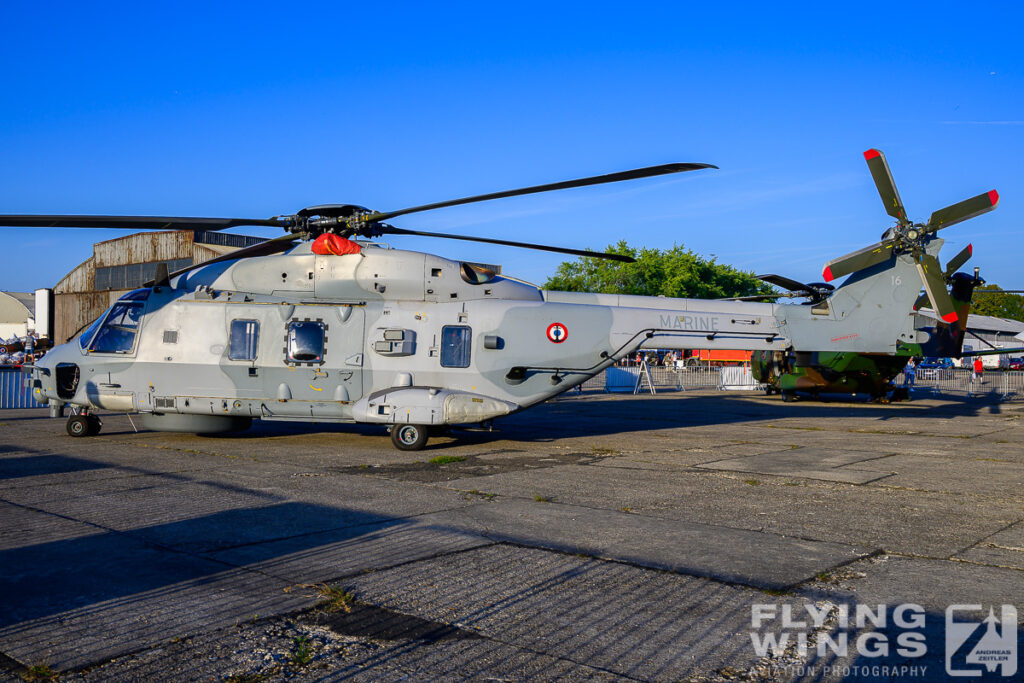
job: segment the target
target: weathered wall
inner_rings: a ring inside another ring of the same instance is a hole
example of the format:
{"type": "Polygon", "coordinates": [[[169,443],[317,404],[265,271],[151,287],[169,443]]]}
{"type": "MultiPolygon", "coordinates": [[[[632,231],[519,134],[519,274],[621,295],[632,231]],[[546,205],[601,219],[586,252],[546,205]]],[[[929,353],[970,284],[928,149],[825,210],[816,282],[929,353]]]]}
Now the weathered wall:
{"type": "Polygon", "coordinates": [[[139,233],[95,244],[93,248],[94,252],[94,266],[99,268],[122,265],[167,261],[193,257],[193,233],[189,231],[171,231],[169,232],[139,233]]]}

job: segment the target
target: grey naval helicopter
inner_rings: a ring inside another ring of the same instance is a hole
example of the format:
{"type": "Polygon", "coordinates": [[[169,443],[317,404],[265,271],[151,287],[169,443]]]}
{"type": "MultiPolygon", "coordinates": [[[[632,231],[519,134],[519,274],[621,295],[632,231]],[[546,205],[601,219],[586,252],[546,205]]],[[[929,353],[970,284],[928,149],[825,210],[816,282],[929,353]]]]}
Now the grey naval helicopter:
{"type": "Polygon", "coordinates": [[[475,202],[716,167],[698,163],[676,163],[382,212],[353,205],[322,205],[267,219],[128,216],[0,215],[0,226],[219,230],[237,226],[283,227],[284,235],[170,274],[164,266],[149,285],[124,295],[84,331],[46,354],[31,370],[35,397],[57,417],[70,405],[67,430],[73,437],[97,434],[101,426],[96,409],[140,414],[145,429],[207,433],[243,430],[256,420],[379,424],[388,428],[398,450],[421,450],[432,432],[453,425],[485,425],[569,390],[641,348],[676,349],[740,349],[753,351],[895,353],[903,344],[925,343],[930,332],[919,328],[912,309],[922,282],[944,320],[954,315],[936,257],[943,242],[934,231],[995,207],[994,192],[946,208],[925,227],[902,220],[882,243],[829,262],[825,279],[851,275],[815,305],[687,299],[547,291],[472,263],[455,261],[431,254],[387,248],[366,240],[385,235],[412,235],[483,242],[599,258],[632,260],[624,256],[505,240],[408,230],[384,222],[399,216],[475,202]]]}

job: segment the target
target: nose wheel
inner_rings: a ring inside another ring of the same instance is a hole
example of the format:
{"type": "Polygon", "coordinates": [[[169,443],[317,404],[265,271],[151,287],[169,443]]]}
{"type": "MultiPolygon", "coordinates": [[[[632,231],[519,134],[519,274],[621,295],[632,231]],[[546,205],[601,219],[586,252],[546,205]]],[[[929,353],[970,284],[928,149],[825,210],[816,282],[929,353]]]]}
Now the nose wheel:
{"type": "Polygon", "coordinates": [[[79,437],[94,436],[100,433],[102,426],[102,422],[97,416],[90,414],[73,414],[68,419],[66,426],[67,433],[73,437],[79,437]]]}

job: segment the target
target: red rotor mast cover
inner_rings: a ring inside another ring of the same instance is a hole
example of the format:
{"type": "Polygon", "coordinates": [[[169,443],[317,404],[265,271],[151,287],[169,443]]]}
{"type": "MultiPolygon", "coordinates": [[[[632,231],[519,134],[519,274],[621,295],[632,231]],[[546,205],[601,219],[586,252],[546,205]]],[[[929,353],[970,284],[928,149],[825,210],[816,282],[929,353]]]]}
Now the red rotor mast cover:
{"type": "Polygon", "coordinates": [[[361,252],[361,246],[355,242],[348,239],[332,233],[324,233],[317,237],[312,244],[311,250],[314,254],[323,255],[338,255],[357,254],[361,252]]]}

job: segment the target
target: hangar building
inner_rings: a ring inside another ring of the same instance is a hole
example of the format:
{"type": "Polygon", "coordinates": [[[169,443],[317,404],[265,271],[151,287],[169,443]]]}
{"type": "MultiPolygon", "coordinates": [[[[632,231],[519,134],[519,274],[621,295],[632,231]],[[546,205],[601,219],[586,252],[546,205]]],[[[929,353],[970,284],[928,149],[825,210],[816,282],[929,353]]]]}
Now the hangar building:
{"type": "Polygon", "coordinates": [[[24,336],[34,327],[35,298],[33,293],[11,292],[0,292],[0,340],[24,336]]]}
{"type": "Polygon", "coordinates": [[[122,295],[154,277],[159,263],[166,263],[170,272],[209,260],[238,249],[262,242],[263,238],[217,232],[181,230],[176,231],[138,233],[94,244],[92,256],[61,279],[54,288],[54,343],[64,343],[92,321],[122,295]]]}

